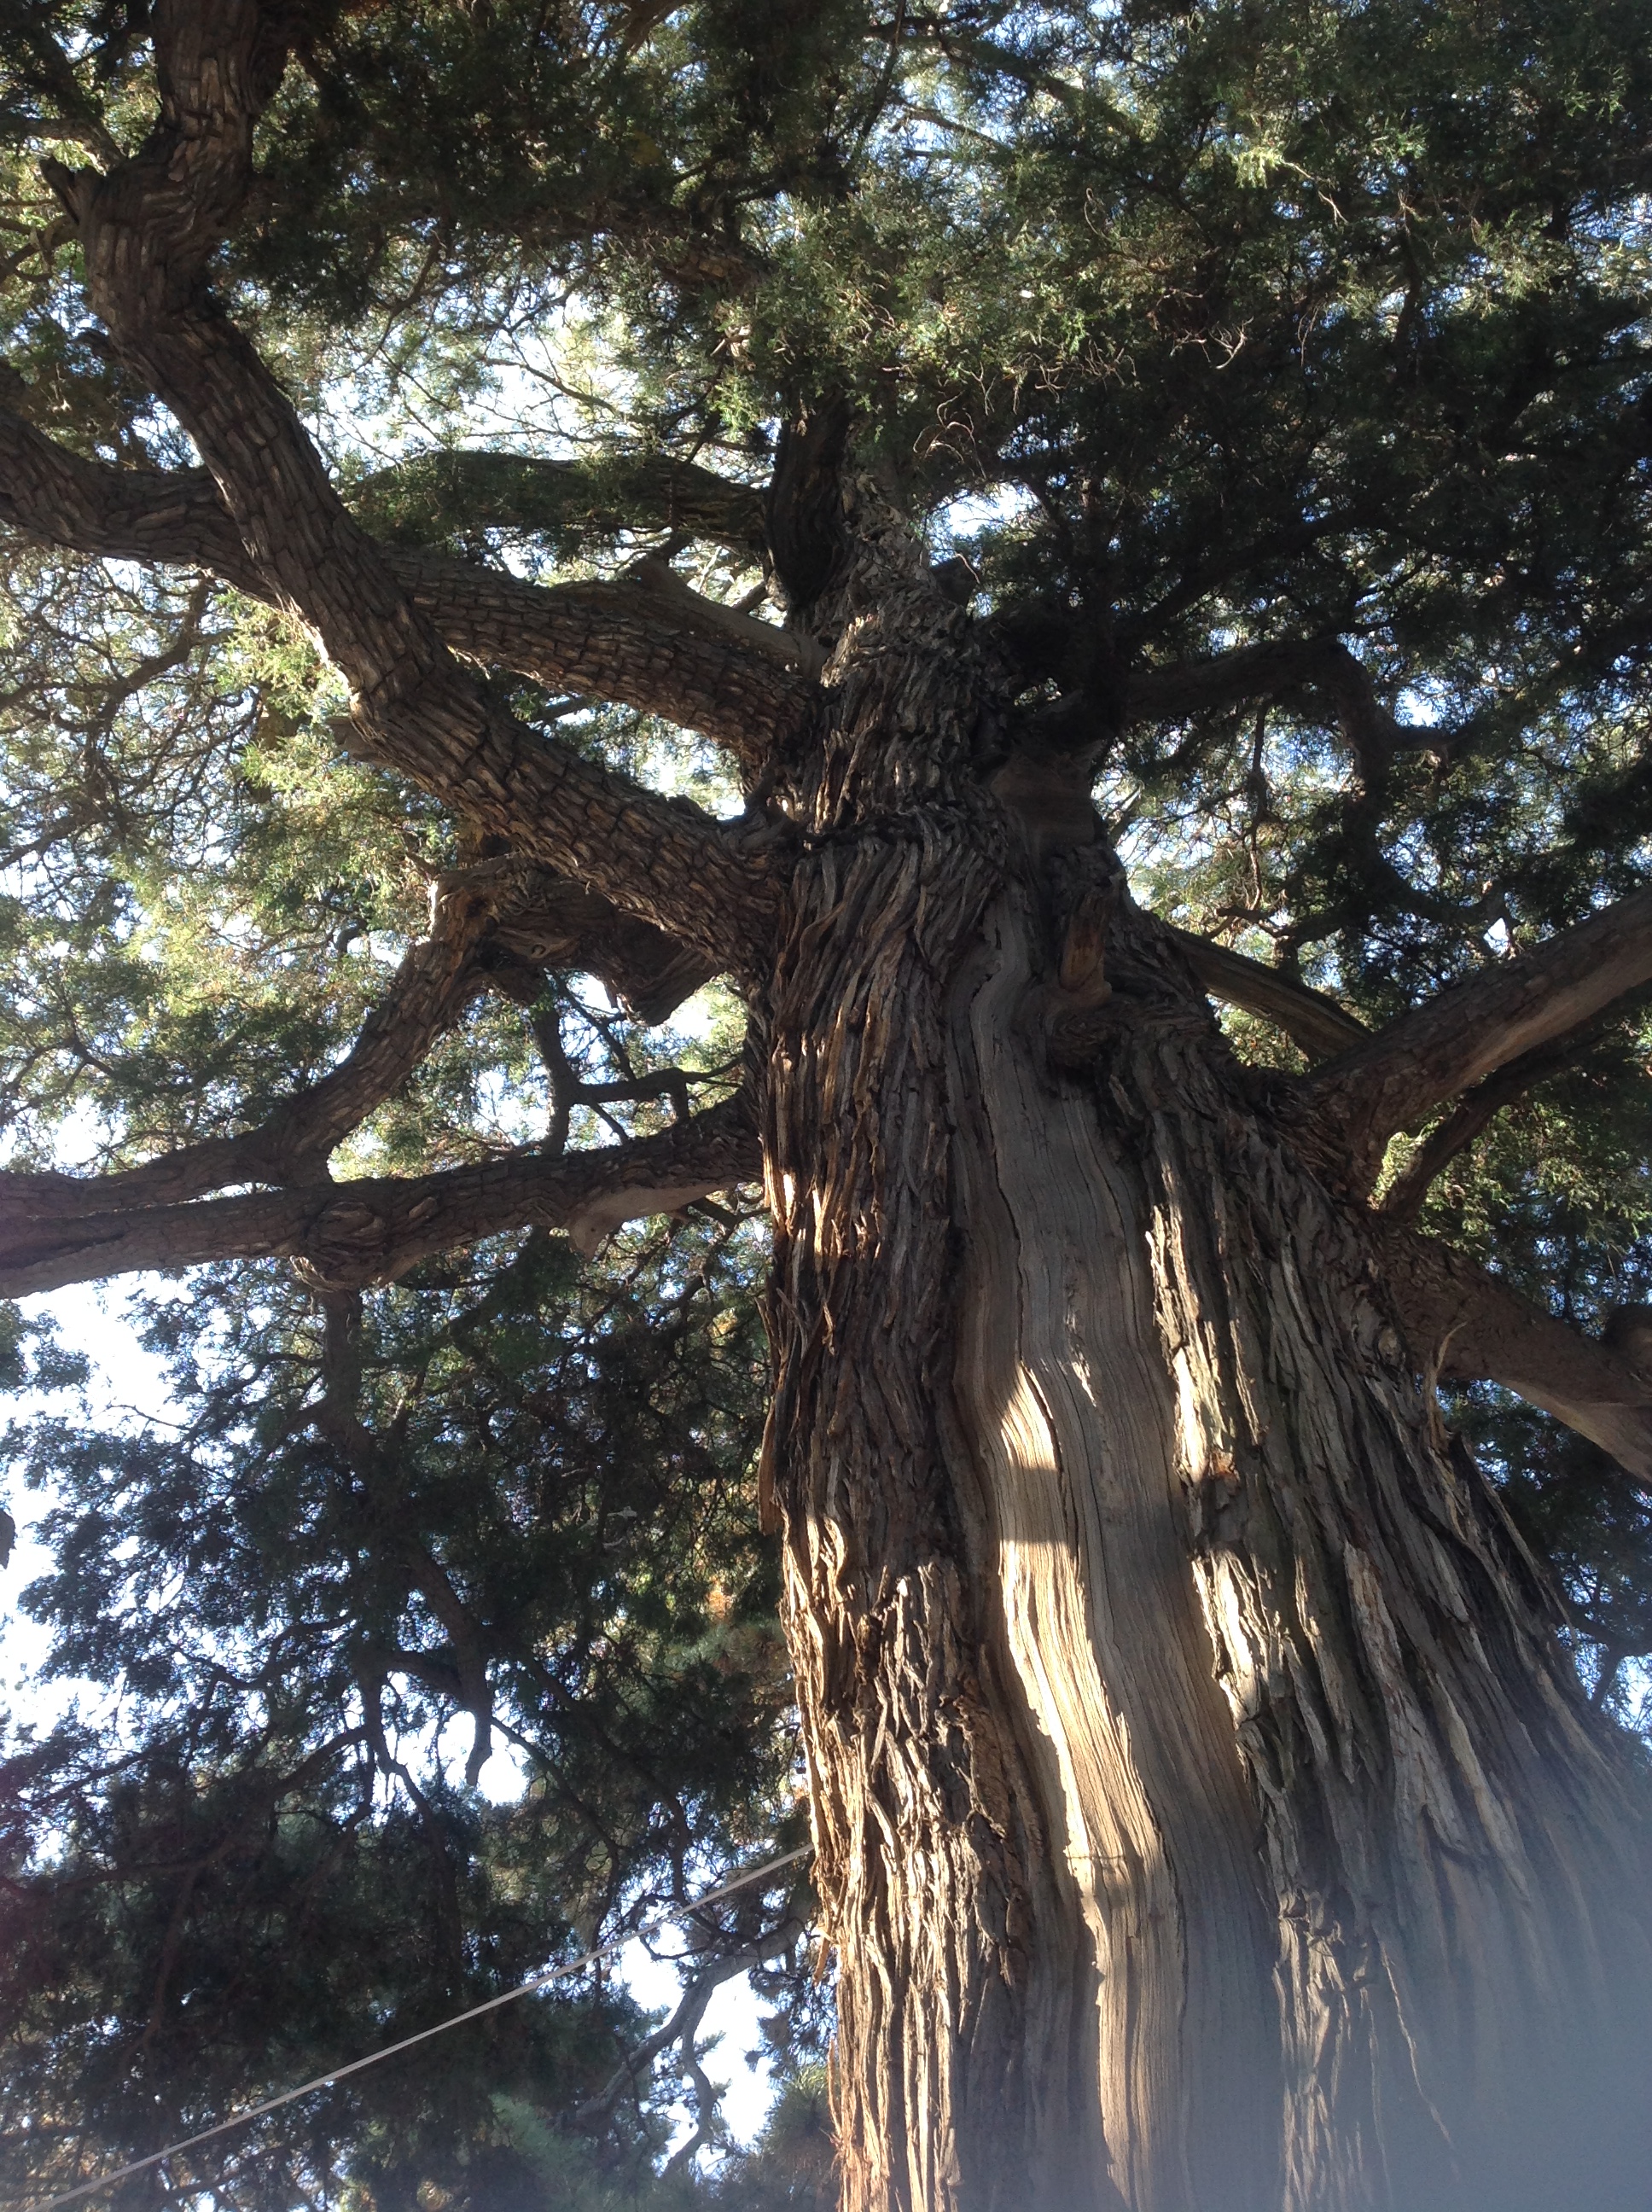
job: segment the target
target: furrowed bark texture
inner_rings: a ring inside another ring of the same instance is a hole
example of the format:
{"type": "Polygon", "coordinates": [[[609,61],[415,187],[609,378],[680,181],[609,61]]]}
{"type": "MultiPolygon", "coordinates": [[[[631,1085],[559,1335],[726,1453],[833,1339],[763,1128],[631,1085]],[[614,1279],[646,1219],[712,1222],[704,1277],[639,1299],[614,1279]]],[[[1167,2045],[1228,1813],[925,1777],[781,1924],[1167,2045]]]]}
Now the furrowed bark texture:
{"type": "Polygon", "coordinates": [[[1181,1015],[1151,957],[1120,977],[1118,1042],[1102,1054],[1103,1107],[1142,1168],[1162,1349],[1174,1382],[1192,1563],[1241,1753],[1260,1809],[1277,1920],[1284,2068],[1284,2203],[1291,2208],[1629,2206],[1643,2194],[1646,2001],[1652,1970],[1645,1900],[1644,1805],[1629,1771],[1595,1729],[1553,1633],[1553,1604],[1465,1451],[1450,1445],[1394,1320],[1400,1311],[1360,1218],[1335,1205],[1249,1102],[1208,1028],[1181,1015]]]}
{"type": "Polygon", "coordinates": [[[778,1245],[771,1316],[778,1380],[762,1477],[785,1527],[788,1620],[814,1796],[819,1890],[841,1968],[835,2081],[847,2211],[1047,2212],[1477,2212],[1636,2204],[1649,1948],[1636,1781],[1594,1727],[1552,1633],[1552,1602],[1469,1461],[1443,1437],[1358,1212],[1320,1187],[1224,1048],[1175,939],[1133,908],[1089,817],[1046,763],[1012,763],[988,793],[972,764],[996,750],[991,674],[897,530],[863,507],[827,684],[830,732],[781,793],[810,838],[764,1025],[770,1075],[765,1151],[778,1245]],[[1079,1068],[1048,1044],[1079,1018],[1095,1048],[1079,1068]]]}
{"type": "MultiPolygon", "coordinates": [[[[139,1269],[174,1269],[225,1259],[278,1257],[295,1260],[313,1286],[339,1291],[394,1279],[421,1259],[528,1224],[560,1228],[586,1254],[623,1221],[671,1211],[750,1177],[756,1163],[745,1103],[735,1100],[653,1136],[556,1157],[526,1151],[478,1164],[402,1179],[365,1177],[185,1204],[64,1212],[59,1189],[0,1188],[0,1297],[15,1297],[139,1269]]],[[[86,1194],[95,1200],[98,1182],[88,1178],[86,1194]]]]}

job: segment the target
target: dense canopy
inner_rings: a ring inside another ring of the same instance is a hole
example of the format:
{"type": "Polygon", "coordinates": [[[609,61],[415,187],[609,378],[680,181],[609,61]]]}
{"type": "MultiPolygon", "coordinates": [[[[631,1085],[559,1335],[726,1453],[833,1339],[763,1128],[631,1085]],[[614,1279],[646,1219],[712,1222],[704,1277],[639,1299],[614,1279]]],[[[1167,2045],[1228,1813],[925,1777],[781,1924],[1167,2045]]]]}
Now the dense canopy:
{"type": "MultiPolygon", "coordinates": [[[[50,1729],[14,1723],[0,1774],[0,2166],[21,2203],[477,1997],[808,1832],[780,1596],[762,1189],[786,1218],[764,1119],[765,976],[797,855],[828,854],[864,763],[845,749],[798,800],[823,698],[851,684],[854,622],[827,621],[855,544],[919,549],[994,710],[970,740],[975,772],[1049,844],[1091,797],[1129,884],[1215,1001],[1258,1111],[1316,1121],[1326,1187],[1364,1208],[1432,1405],[1490,1477],[1599,1717],[1644,1725],[1652,1630],[1652,55],[1628,0],[1212,0],[1193,6],[614,1],[6,0],[0,10],[0,520],[7,533],[0,811],[0,1291],[12,1297],[142,1272],[143,1326],[174,1376],[169,1419],[136,1426],[27,1400],[12,1435],[12,1507],[38,1486],[54,1565],[20,1601],[52,1633],[53,1670],[108,1694],[50,1729]]],[[[826,2203],[821,2081],[828,1959],[789,1876],[721,1914],[684,2013],[659,2033],[598,1976],[428,2061],[333,2092],[173,2179],[229,2206],[608,2204],[655,2188],[751,2204],[826,2203]],[[768,2152],[695,2180],[691,2152],[720,2138],[693,2034],[714,1978],[756,1961],[790,2096],[768,2152]],[[674,2051],[701,2130],[664,2183],[667,2103],[674,2051]]],[[[9,1308],[10,1381],[73,1392],[39,1308],[9,1308]]],[[[1082,930],[1068,937],[1066,1066],[1098,1054],[1082,930]]]]}

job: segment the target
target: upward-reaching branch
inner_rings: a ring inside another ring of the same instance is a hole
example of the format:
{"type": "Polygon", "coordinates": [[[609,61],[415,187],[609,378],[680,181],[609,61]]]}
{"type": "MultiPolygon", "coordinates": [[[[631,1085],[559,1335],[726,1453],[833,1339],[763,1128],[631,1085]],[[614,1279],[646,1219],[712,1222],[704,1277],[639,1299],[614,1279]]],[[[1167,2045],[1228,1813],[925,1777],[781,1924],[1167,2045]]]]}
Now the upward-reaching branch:
{"type": "Polygon", "coordinates": [[[455,885],[435,901],[430,936],[409,949],[381,1001],[371,1011],[350,1053],[320,1080],[292,1092],[258,1127],[184,1146],[134,1168],[92,1176],[52,1172],[0,1174],[0,1219],[15,1228],[94,1213],[177,1205],[229,1185],[313,1181],[325,1175],[327,1158],[341,1141],[412,1073],[439,1037],[456,1023],[485,985],[478,953],[493,924],[497,898],[479,884],[455,885]]]}
{"type": "Polygon", "coordinates": [[[430,937],[411,947],[345,1059],[319,1080],[291,1093],[257,1127],[179,1147],[136,1167],[94,1176],[52,1172],[0,1172],[0,1224],[28,1224],[28,1234],[86,1216],[176,1206],[232,1184],[314,1182],[336,1147],[410,1077],[435,1042],[489,984],[517,995],[523,975],[537,998],[546,967],[574,968],[599,975],[646,1019],[661,1020],[708,975],[707,964],[657,931],[579,888],[508,862],[452,873],[436,887],[430,937]]]}
{"type": "Polygon", "coordinates": [[[1230,949],[1172,926],[1171,933],[1205,989],[1213,997],[1272,1021],[1314,1058],[1323,1059],[1345,1051],[1370,1035],[1364,1024],[1328,997],[1230,949]]]}
{"type": "Polygon", "coordinates": [[[105,175],[49,167],[52,182],[75,222],[85,258],[88,296],[125,359],[145,375],[195,439],[254,567],[276,597],[311,624],[351,686],[367,750],[550,866],[587,883],[632,911],[738,967],[771,929],[774,898],[763,870],[703,816],[659,799],[518,725],[454,661],[374,542],[343,506],[295,414],[253,349],[207,295],[204,269],[251,182],[252,128],[284,63],[285,20],[245,0],[161,0],[155,19],[161,114],[139,154],[105,175]]]}
{"type": "Polygon", "coordinates": [[[799,730],[811,708],[812,687],[795,666],[786,633],[720,607],[675,579],[667,586],[652,574],[634,572],[618,580],[538,586],[496,569],[429,552],[391,554],[391,570],[452,650],[471,659],[526,676],[552,687],[631,705],[695,729],[723,743],[750,771],[759,771],[780,744],[799,730]]]}
{"type": "Polygon", "coordinates": [[[1369,1188],[1378,1170],[1386,1141],[1508,1062],[1580,1027],[1619,996],[1652,980],[1652,887],[1631,895],[1533,951],[1452,988],[1397,1020],[1315,1075],[1310,1091],[1324,1123],[1346,1149],[1354,1186],[1369,1188]]]}

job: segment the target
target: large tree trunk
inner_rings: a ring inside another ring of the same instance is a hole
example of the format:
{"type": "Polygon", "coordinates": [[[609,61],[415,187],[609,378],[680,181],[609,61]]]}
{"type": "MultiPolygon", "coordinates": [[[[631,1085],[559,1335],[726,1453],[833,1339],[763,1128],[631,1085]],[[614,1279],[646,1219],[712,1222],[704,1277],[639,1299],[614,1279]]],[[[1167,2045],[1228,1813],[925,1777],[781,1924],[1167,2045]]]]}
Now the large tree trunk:
{"type": "Polygon", "coordinates": [[[1649,1926],[1639,1777],[1592,1720],[1553,1632],[1552,1601],[1464,1451],[1451,1444],[1391,1316],[1355,1210],[1315,1177],[1308,1134],[1230,1059],[1169,936],[1131,906],[1073,770],[1002,753],[988,670],[895,527],[865,529],[840,615],[832,727],[808,779],[782,793],[811,836],[767,1025],[777,1387],[764,1469],[786,1527],[788,1618],[813,1789],[820,1891],[841,1976],[835,2072],[847,2212],[903,2206],[1048,2212],[1623,2212],[1643,2204],[1649,1926]]]}

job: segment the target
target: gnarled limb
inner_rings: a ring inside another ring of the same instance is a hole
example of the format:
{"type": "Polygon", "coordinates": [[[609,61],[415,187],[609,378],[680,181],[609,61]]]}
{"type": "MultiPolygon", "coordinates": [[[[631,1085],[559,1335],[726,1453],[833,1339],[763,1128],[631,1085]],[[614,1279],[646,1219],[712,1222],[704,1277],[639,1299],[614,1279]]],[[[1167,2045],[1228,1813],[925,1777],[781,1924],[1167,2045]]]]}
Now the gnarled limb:
{"type": "Polygon", "coordinates": [[[1529,1303],[1465,1255],[1377,1215],[1372,1217],[1372,1232],[1412,1351],[1424,1370],[1455,1379],[1496,1381],[1600,1446],[1639,1484],[1652,1489],[1652,1383],[1625,1361],[1529,1303]]]}
{"type": "Polygon", "coordinates": [[[457,449],[429,453],[376,472],[355,488],[350,504],[367,526],[382,538],[426,545],[461,532],[495,528],[564,537],[659,530],[685,533],[761,557],[765,550],[763,494],[691,462],[658,453],[617,453],[575,461],[485,450],[457,449]]]}
{"type": "Polygon", "coordinates": [[[1455,987],[1397,1019],[1314,1077],[1310,1094],[1324,1125],[1347,1148],[1354,1185],[1368,1189],[1375,1180],[1387,1139],[1509,1062],[1578,1029],[1614,1000],[1652,979],[1652,887],[1630,895],[1535,949],[1455,987]]]}
{"type": "Polygon", "coordinates": [[[10,1219],[0,1264],[0,1297],[14,1297],[138,1270],[173,1269],[226,1260],[280,1257],[298,1261],[313,1285],[331,1291],[392,1279],[424,1257],[519,1226],[564,1229],[579,1249],[589,1251],[624,1220],[672,1210],[761,1172],[756,1145],[744,1102],[734,1099],[654,1136],[553,1158],[532,1152],[414,1179],[368,1178],[177,1205],[109,1209],[67,1220],[10,1219]]]}
{"type": "Polygon", "coordinates": [[[203,568],[258,597],[268,594],[208,471],[203,469],[174,470],[126,468],[72,453],[9,409],[0,408],[0,519],[38,544],[144,564],[203,568]]]}
{"type": "Polygon", "coordinates": [[[425,552],[391,554],[389,568],[453,652],[471,660],[513,671],[550,686],[635,707],[701,732],[726,745],[749,769],[760,769],[779,744],[799,731],[811,710],[814,688],[793,665],[797,658],[787,633],[721,607],[673,577],[668,586],[635,569],[621,580],[539,586],[479,564],[425,552]]]}
{"type": "Polygon", "coordinates": [[[1334,635],[1277,640],[1232,649],[1202,660],[1135,671],[1127,681],[1124,715],[1127,722],[1176,720],[1310,689],[1321,694],[1332,707],[1364,774],[1393,753],[1429,741],[1428,729],[1399,724],[1377,697],[1368,671],[1334,635]]]}
{"type": "Polygon", "coordinates": [[[1346,1051],[1370,1035],[1364,1025],[1332,1000],[1283,974],[1212,941],[1167,925],[1200,983],[1212,996],[1272,1021],[1314,1058],[1325,1059],[1346,1051]]]}
{"type": "Polygon", "coordinates": [[[623,1000],[635,1019],[650,1027],[666,1021],[683,1002],[719,971],[703,955],[574,883],[535,871],[530,876],[519,903],[507,904],[499,914],[483,957],[489,966],[497,953],[538,969],[585,972],[595,975],[623,1000]]]}
{"type": "Polygon", "coordinates": [[[668,803],[528,731],[486,696],[455,661],[373,540],[343,507],[295,411],[254,349],[206,293],[205,263],[243,198],[251,177],[252,127],[284,64],[284,20],[246,0],[164,0],[155,18],[161,114],[139,154],[105,175],[47,167],[86,255],[88,295],[124,357],[147,377],[196,440],[252,562],[276,596],[312,625],[351,686],[366,750],[545,864],[587,883],[632,911],[737,965],[769,932],[774,902],[764,870],[701,814],[668,803]]]}
{"type": "MultiPolygon", "coordinates": [[[[811,707],[811,687],[796,669],[797,647],[787,633],[707,599],[656,564],[644,564],[623,580],[541,586],[486,566],[429,550],[385,549],[387,568],[454,654],[589,696],[637,708],[704,732],[754,768],[800,726],[811,707]]],[[[11,411],[0,409],[0,517],[34,541],[94,556],[207,569],[256,599],[279,597],[249,554],[209,471],[125,469],[70,453],[11,411]]]]}

